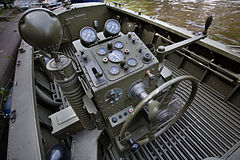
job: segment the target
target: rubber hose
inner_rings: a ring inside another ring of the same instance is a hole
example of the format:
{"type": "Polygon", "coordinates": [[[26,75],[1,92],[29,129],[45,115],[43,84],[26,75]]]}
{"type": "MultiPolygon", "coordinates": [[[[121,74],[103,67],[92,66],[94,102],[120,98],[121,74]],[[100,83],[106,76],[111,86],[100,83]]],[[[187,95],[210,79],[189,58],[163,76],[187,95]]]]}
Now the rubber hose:
{"type": "Polygon", "coordinates": [[[54,107],[54,109],[56,109],[61,105],[63,104],[60,102],[56,102],[54,101],[50,98],[37,86],[35,86],[36,94],[39,98],[39,99],[45,103],[46,104],[52,107],[54,107]]]}

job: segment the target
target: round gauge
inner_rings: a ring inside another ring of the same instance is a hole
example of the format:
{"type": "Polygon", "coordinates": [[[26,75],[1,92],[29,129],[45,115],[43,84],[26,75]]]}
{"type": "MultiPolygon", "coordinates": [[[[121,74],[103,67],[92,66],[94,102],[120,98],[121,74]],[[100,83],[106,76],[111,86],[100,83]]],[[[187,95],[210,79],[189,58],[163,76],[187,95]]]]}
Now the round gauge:
{"type": "Polygon", "coordinates": [[[118,50],[111,50],[113,51],[109,52],[108,57],[109,60],[114,63],[119,63],[119,62],[124,60],[125,58],[125,56],[122,51],[118,50]]]}
{"type": "Polygon", "coordinates": [[[105,48],[99,48],[97,52],[98,55],[102,56],[106,55],[107,51],[107,49],[105,48]]]}
{"type": "Polygon", "coordinates": [[[113,36],[117,35],[120,31],[121,27],[120,28],[120,23],[117,21],[113,19],[110,19],[106,21],[104,29],[104,36],[106,37],[113,36]]]}
{"type": "Polygon", "coordinates": [[[124,46],[122,42],[120,41],[118,41],[114,43],[114,47],[117,49],[122,49],[124,46]]]}
{"type": "Polygon", "coordinates": [[[112,104],[112,103],[116,102],[120,100],[123,94],[122,90],[119,88],[114,88],[110,90],[104,95],[104,101],[112,104]]]}
{"type": "Polygon", "coordinates": [[[137,64],[137,60],[134,58],[129,58],[127,62],[128,65],[132,67],[136,66],[137,64]]]}
{"type": "Polygon", "coordinates": [[[119,67],[115,66],[111,66],[109,69],[109,73],[113,75],[117,75],[120,71],[119,67]]]}
{"type": "Polygon", "coordinates": [[[80,32],[80,37],[81,41],[84,46],[87,46],[94,43],[97,39],[97,34],[95,30],[91,27],[84,27],[80,32]]]}

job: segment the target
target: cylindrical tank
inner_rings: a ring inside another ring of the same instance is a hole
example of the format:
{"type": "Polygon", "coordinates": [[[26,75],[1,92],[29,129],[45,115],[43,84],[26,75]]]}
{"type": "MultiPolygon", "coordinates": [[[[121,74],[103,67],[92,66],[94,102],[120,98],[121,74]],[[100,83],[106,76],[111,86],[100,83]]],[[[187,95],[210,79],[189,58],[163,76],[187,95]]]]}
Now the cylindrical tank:
{"type": "Polygon", "coordinates": [[[84,128],[89,129],[93,129],[95,128],[87,111],[84,107],[82,99],[84,92],[80,82],[77,76],[75,69],[73,68],[72,61],[71,59],[64,56],[59,56],[60,61],[57,64],[52,58],[47,64],[47,69],[51,72],[53,73],[55,80],[60,87],[62,91],[62,92],[75,112],[78,117],[84,128]]]}

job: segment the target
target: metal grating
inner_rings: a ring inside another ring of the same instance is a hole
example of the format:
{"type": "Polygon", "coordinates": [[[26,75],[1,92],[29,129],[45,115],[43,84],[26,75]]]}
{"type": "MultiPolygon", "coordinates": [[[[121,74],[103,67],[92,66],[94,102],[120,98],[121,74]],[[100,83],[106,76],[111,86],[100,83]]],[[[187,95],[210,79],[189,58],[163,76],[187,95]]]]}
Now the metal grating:
{"type": "MultiPolygon", "coordinates": [[[[235,148],[239,147],[240,137],[240,110],[234,108],[220,99],[218,95],[207,86],[203,84],[199,84],[199,88],[196,96],[191,106],[175,125],[174,125],[159,137],[153,141],[141,147],[139,151],[134,154],[130,152],[125,153],[124,157],[131,160],[142,159],[154,160],[165,159],[175,160],[182,159],[203,159],[207,157],[224,157],[235,148]]],[[[183,82],[177,90],[176,95],[182,101],[186,100],[191,88],[189,82],[183,82]]],[[[183,71],[178,69],[170,62],[166,60],[164,63],[173,72],[173,76],[175,77],[188,74],[183,71]]],[[[105,150],[106,155],[104,159],[116,159],[112,154],[111,148],[105,150]]]]}

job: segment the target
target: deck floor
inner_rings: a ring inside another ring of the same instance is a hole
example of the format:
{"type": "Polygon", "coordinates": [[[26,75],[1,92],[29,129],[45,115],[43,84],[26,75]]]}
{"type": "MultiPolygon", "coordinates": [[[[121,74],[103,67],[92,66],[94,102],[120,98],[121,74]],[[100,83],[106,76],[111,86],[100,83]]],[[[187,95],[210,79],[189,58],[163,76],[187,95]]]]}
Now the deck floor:
{"type": "MultiPolygon", "coordinates": [[[[240,110],[223,101],[220,95],[213,91],[207,86],[203,84],[199,84],[198,92],[192,104],[185,114],[169,129],[159,137],[153,141],[141,147],[139,151],[135,154],[128,152],[124,155],[126,159],[146,159],[150,160],[165,159],[203,159],[207,157],[220,157],[225,158],[232,152],[240,146],[240,110]]],[[[186,100],[187,96],[190,91],[190,83],[186,82],[180,83],[180,87],[177,89],[176,93],[182,100],[186,100]]],[[[177,69],[175,65],[166,60],[164,65],[171,69],[174,77],[184,75],[188,74],[181,69],[177,69]]],[[[114,159],[112,150],[108,149],[105,153],[105,160],[114,159]]]]}

